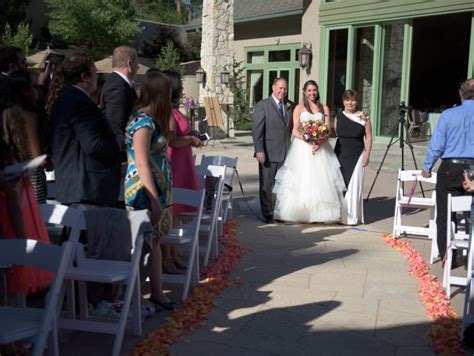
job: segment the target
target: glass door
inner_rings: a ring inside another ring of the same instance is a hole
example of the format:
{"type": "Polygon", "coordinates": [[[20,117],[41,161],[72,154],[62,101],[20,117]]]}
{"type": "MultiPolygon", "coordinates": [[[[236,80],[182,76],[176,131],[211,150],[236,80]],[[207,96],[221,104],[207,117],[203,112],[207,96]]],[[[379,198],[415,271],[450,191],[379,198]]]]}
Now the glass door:
{"type": "Polygon", "coordinates": [[[339,110],[343,109],[342,100],[342,95],[346,88],[346,75],[348,60],[348,29],[337,29],[329,32],[328,74],[327,77],[327,100],[326,104],[329,106],[332,116],[339,110]]]}
{"type": "Polygon", "coordinates": [[[379,125],[379,130],[378,134],[381,136],[391,136],[398,127],[399,109],[402,91],[402,85],[404,38],[404,24],[403,22],[386,25],[384,27],[381,88],[380,112],[379,125]]]}
{"type": "Polygon", "coordinates": [[[375,26],[369,26],[371,27],[356,28],[355,38],[356,42],[354,66],[353,89],[357,91],[359,95],[358,105],[360,110],[368,113],[372,116],[374,113],[372,109],[372,99],[374,83],[374,77],[373,73],[374,69],[375,41],[375,26]]]}

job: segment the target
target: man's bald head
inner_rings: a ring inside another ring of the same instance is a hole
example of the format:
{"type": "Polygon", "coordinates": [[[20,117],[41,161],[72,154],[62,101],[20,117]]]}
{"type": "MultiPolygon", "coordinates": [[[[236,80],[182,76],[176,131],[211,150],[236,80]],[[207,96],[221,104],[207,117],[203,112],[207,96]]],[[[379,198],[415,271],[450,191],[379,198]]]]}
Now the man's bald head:
{"type": "Polygon", "coordinates": [[[474,78],[470,78],[463,82],[460,87],[459,93],[462,101],[467,100],[474,100],[474,78]]]}

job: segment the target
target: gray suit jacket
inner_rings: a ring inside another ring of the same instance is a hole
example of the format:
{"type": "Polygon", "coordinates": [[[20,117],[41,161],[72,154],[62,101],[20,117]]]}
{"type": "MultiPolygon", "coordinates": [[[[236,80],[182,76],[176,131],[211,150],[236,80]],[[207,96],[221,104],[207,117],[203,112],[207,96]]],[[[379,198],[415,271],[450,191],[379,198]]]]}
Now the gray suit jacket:
{"type": "Polygon", "coordinates": [[[254,110],[252,126],[252,130],[255,152],[264,152],[266,157],[266,161],[273,162],[284,162],[290,143],[292,124],[292,110],[285,105],[285,116],[281,114],[272,96],[271,96],[257,103],[254,110]]]}

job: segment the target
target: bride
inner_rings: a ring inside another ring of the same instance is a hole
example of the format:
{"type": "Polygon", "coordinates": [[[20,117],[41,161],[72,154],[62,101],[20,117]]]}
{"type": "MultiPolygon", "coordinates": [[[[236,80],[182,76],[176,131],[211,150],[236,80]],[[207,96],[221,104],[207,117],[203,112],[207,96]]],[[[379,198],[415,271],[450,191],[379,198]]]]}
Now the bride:
{"type": "Polygon", "coordinates": [[[318,87],[315,81],[309,80],[303,86],[303,103],[296,106],[293,115],[293,121],[292,142],[283,166],[277,172],[273,192],[276,196],[274,215],[275,219],[286,221],[311,223],[316,222],[334,222],[340,220],[343,201],[343,192],[345,188],[344,180],[340,170],[340,165],[329,143],[325,142],[319,145],[306,142],[300,130],[301,124],[308,121],[324,121],[325,125],[329,128],[329,108],[319,102],[319,96],[318,87]]]}

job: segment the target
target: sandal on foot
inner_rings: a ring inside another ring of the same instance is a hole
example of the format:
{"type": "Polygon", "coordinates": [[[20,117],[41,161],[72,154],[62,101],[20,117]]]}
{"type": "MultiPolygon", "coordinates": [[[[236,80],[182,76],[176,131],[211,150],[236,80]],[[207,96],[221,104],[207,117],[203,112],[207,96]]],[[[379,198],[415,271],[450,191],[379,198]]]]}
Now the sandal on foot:
{"type": "Polygon", "coordinates": [[[162,309],[169,310],[174,310],[178,305],[177,303],[172,301],[166,302],[162,302],[150,296],[149,301],[157,306],[161,307],[162,309]]]}

